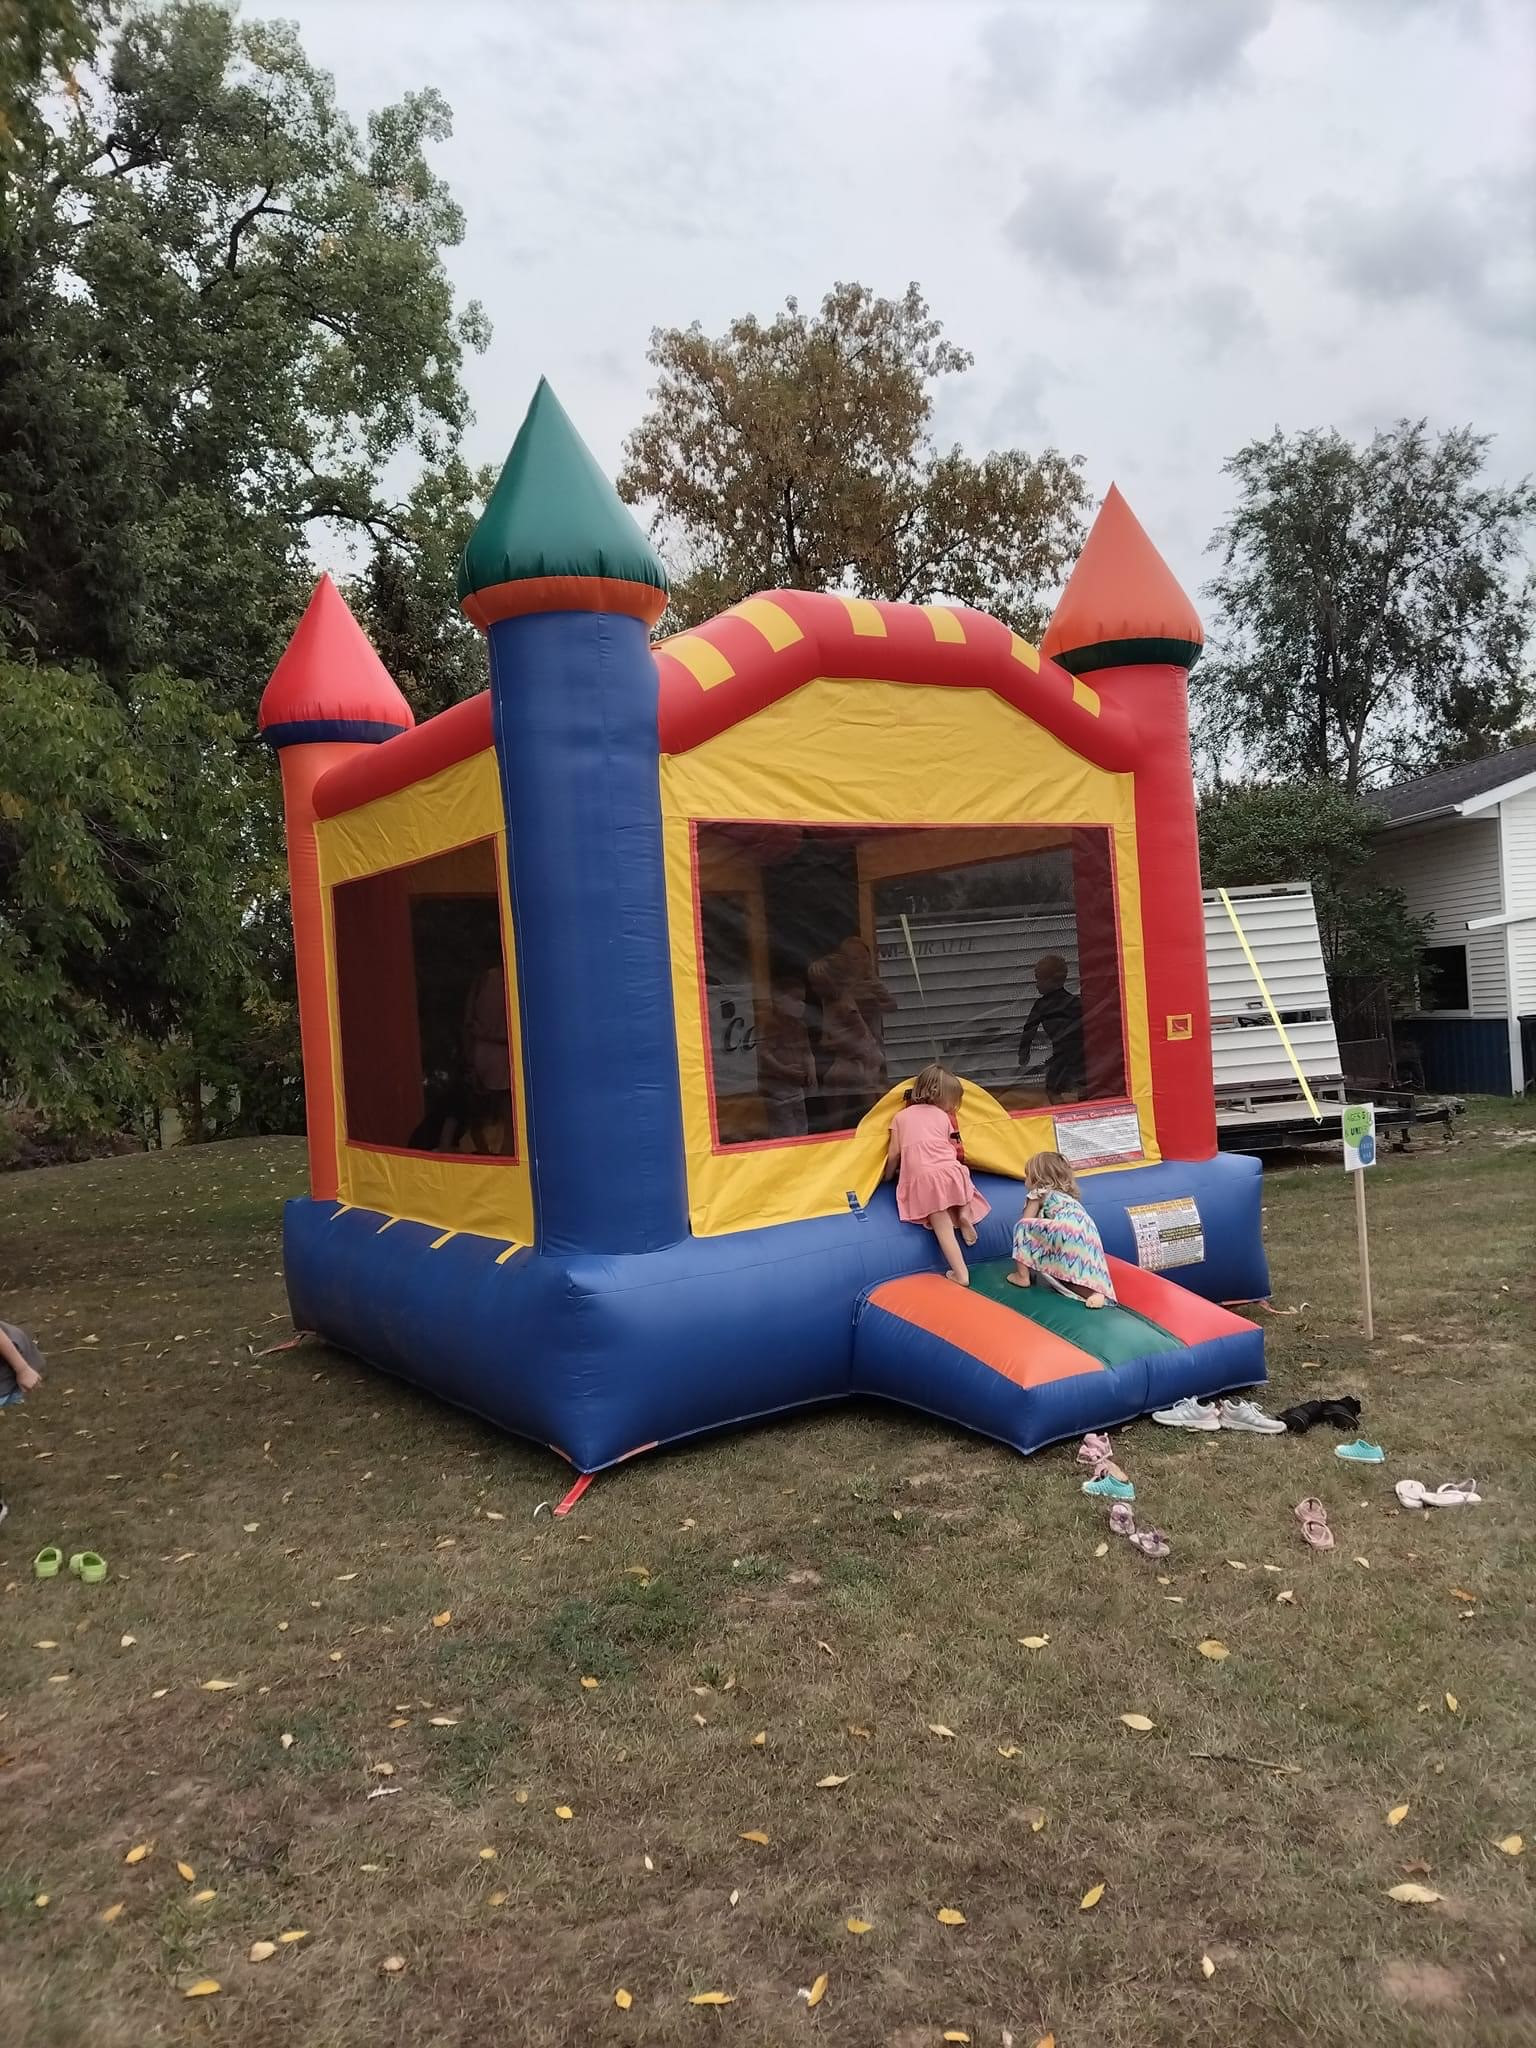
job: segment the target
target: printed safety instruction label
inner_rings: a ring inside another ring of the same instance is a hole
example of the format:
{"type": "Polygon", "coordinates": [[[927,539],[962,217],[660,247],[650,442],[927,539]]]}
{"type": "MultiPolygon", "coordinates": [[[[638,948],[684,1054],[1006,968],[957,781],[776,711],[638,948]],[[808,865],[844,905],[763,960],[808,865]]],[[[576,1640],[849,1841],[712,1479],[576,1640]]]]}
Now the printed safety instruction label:
{"type": "Polygon", "coordinates": [[[1131,1104],[1122,1108],[1057,1110],[1053,1119],[1057,1151],[1075,1168],[1091,1168],[1137,1161],[1145,1157],[1138,1110],[1131,1104]]]}
{"type": "Polygon", "coordinates": [[[1137,1263],[1145,1270],[1160,1271],[1201,1262],[1205,1255],[1203,1228],[1197,1204],[1192,1195],[1127,1207],[1127,1213],[1135,1234],[1137,1263]]]}

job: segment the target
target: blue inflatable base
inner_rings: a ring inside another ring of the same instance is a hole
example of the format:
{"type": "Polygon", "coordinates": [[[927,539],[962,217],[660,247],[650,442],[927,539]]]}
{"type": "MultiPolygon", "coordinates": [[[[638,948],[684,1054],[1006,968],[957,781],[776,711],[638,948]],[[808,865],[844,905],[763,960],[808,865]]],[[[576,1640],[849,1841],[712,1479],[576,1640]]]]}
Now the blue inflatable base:
{"type": "MultiPolygon", "coordinates": [[[[1118,1386],[1116,1414],[1080,1423],[1067,1380],[1049,1435],[956,1392],[976,1362],[939,1356],[895,1382],[862,1387],[855,1363],[855,1328],[867,1290],[900,1275],[941,1268],[930,1234],[900,1222],[889,1185],[845,1215],[678,1243],[646,1254],[545,1256],[491,1239],[400,1220],[331,1202],[291,1201],[285,1210],[285,1267],[294,1325],[501,1427],[550,1447],[582,1473],[601,1470],[640,1451],[869,1390],[1027,1448],[1169,1399],[1262,1380],[1262,1336],[1255,1330],[1240,1362],[1204,1345],[1145,1360],[1145,1376],[1118,1386]]],[[[1222,1155],[1200,1162],[1173,1162],[1085,1179],[1084,1198],[1112,1256],[1137,1261],[1130,1206],[1192,1196],[1200,1213],[1205,1256],[1175,1273],[1179,1284],[1212,1301],[1259,1301],[1270,1291],[1260,1229],[1260,1164],[1244,1155],[1222,1155]]],[[[1017,1182],[977,1176],[994,1212],[983,1223],[975,1260],[1006,1258],[1022,1196],[1017,1182]]]]}

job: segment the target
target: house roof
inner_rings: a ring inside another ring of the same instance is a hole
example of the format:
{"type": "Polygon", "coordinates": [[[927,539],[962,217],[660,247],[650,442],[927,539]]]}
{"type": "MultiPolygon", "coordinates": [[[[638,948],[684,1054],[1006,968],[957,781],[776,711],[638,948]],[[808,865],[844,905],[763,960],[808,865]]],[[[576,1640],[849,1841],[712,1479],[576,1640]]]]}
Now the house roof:
{"type": "Polygon", "coordinates": [[[1130,723],[1096,693],[991,616],[958,606],[887,603],[837,594],[776,590],[755,595],[698,627],[655,645],[660,680],[659,734],[662,753],[680,754],[739,723],[819,677],[987,689],[1098,765],[1122,770],[1133,765],[1135,749],[1130,723]]]}
{"type": "Polygon", "coordinates": [[[1511,749],[1475,761],[1460,763],[1365,794],[1365,801],[1380,813],[1388,827],[1456,813],[1476,800],[1492,798],[1506,787],[1536,775],[1536,743],[1511,749]]]}
{"type": "Polygon", "coordinates": [[[1077,676],[1112,667],[1167,665],[1190,669],[1203,647],[1203,630],[1195,608],[1117,488],[1112,483],[1065,587],[1043,639],[1041,651],[1077,676]]]}
{"type": "Polygon", "coordinates": [[[546,379],[541,378],[503,469],[461,557],[457,588],[464,613],[483,629],[503,618],[531,612],[568,610],[621,612],[655,624],[665,607],[668,585],[665,569],[635,519],[575,429],[546,379]]]}
{"type": "Polygon", "coordinates": [[[258,711],[258,730],[271,747],[336,740],[384,741],[415,726],[412,711],[328,573],[323,575],[264,691],[258,711]]]}

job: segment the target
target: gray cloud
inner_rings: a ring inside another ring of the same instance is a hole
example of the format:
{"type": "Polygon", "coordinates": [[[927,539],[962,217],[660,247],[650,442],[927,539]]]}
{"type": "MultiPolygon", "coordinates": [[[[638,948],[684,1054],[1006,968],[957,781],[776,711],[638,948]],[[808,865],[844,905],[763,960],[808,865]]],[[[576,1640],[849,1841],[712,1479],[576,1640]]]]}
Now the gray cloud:
{"type": "Polygon", "coordinates": [[[1399,193],[1382,200],[1350,199],[1313,208],[1309,238],[1330,281],[1360,301],[1392,308],[1421,303],[1495,337],[1532,338],[1536,308],[1536,166],[1518,172],[1431,191],[1399,193]]]}
{"type": "Polygon", "coordinates": [[[1130,34],[1102,69],[1105,84],[1125,104],[1145,111],[1209,95],[1215,87],[1229,88],[1246,74],[1248,48],[1268,27],[1275,13],[1275,0],[1147,0],[1130,34]]]}
{"type": "Polygon", "coordinates": [[[1133,225],[1119,209],[1114,179],[1107,174],[1053,163],[1031,175],[1025,197],[1004,222],[1004,236],[1012,247],[1035,260],[1051,277],[1065,277],[1088,285],[1122,279],[1136,264],[1140,256],[1133,225]]]}
{"type": "Polygon", "coordinates": [[[993,114],[1042,104],[1055,83],[1061,52],[1061,35],[1058,23],[1039,5],[1027,7],[1009,6],[986,18],[977,36],[977,66],[970,76],[983,110],[993,114]]]}
{"type": "Polygon", "coordinates": [[[1251,353],[1267,339],[1268,328],[1254,294],[1246,285],[1217,281],[1199,284],[1179,294],[1180,313],[1197,338],[1205,360],[1220,360],[1234,352],[1251,353]]]}

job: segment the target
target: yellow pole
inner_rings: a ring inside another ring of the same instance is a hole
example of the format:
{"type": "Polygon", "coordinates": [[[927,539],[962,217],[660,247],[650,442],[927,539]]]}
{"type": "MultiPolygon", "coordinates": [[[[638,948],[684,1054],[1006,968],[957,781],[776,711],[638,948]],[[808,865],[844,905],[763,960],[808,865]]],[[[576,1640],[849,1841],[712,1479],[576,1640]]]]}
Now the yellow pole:
{"type": "Polygon", "coordinates": [[[1217,892],[1257,984],[1266,1007],[1295,1073],[1311,1114],[1315,1121],[1321,1122],[1321,1114],[1247,937],[1242,927],[1227,890],[1223,888],[1217,892]]]}

